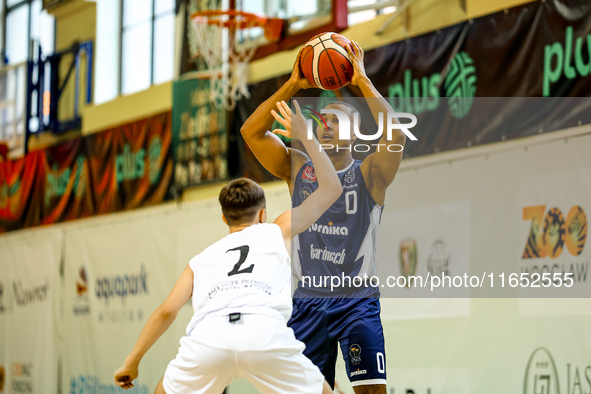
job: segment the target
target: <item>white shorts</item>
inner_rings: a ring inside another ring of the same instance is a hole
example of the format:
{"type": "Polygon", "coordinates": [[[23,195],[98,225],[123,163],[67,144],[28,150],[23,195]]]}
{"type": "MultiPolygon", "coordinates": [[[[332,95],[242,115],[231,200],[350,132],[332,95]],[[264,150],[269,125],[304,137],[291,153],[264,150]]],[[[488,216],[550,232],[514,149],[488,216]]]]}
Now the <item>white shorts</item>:
{"type": "Polygon", "coordinates": [[[318,368],[302,353],[306,345],[296,339],[292,329],[287,327],[284,321],[268,316],[243,314],[239,322],[230,323],[227,316],[209,317],[198,323],[190,336],[181,337],[179,351],[175,359],[170,362],[164,375],[163,384],[166,394],[203,393],[221,393],[234,379],[245,378],[263,393],[303,393],[318,394],[322,392],[324,377],[318,368]]]}

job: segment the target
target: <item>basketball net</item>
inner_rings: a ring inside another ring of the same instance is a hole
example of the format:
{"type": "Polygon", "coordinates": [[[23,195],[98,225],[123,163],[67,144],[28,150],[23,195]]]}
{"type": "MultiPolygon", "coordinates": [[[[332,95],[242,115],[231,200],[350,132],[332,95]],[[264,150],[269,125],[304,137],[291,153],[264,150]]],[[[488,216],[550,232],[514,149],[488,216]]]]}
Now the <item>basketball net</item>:
{"type": "Polygon", "coordinates": [[[189,35],[189,43],[193,58],[200,56],[205,60],[210,81],[210,99],[219,107],[231,111],[235,108],[236,102],[244,97],[250,98],[247,85],[248,71],[248,65],[256,50],[256,41],[251,32],[255,28],[262,27],[263,19],[255,15],[237,11],[204,11],[191,14],[189,20],[193,33],[189,35]]]}

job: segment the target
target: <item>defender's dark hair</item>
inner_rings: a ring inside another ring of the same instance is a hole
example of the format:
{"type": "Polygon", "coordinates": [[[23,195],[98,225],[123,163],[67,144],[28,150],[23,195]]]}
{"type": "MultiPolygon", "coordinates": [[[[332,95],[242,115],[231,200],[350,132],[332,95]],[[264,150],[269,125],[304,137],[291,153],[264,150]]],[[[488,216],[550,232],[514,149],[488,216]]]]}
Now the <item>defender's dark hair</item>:
{"type": "Polygon", "coordinates": [[[230,182],[221,189],[219,196],[219,201],[224,215],[229,225],[236,225],[251,221],[259,210],[265,208],[266,204],[264,190],[255,182],[246,178],[239,178],[230,182]]]}

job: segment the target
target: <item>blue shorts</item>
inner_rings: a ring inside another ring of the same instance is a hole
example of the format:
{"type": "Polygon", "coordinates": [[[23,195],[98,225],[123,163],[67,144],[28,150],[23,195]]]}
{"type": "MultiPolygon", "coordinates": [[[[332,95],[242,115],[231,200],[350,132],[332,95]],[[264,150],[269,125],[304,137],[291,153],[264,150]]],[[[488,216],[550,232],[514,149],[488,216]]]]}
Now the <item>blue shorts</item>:
{"type": "Polygon", "coordinates": [[[334,388],[337,347],[340,344],[346,366],[347,374],[353,386],[373,384],[386,384],[386,377],[385,352],[383,330],[380,318],[380,306],[378,298],[298,298],[297,289],[293,301],[293,312],[288,324],[294,331],[297,339],[305,343],[306,347],[304,353],[321,371],[330,385],[334,388]]]}

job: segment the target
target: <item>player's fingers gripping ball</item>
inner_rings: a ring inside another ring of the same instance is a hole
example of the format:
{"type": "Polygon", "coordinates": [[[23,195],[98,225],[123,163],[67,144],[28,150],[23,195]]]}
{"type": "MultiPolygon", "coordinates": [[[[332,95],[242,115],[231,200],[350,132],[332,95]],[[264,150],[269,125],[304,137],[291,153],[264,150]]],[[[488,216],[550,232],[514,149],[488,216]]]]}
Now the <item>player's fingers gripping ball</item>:
{"type": "Polygon", "coordinates": [[[353,75],[353,67],[350,56],[346,48],[353,48],[350,40],[340,34],[329,32],[320,34],[315,36],[306,43],[302,51],[300,59],[300,66],[303,74],[310,83],[319,88],[326,90],[336,90],[346,85],[350,82],[353,75]]]}

